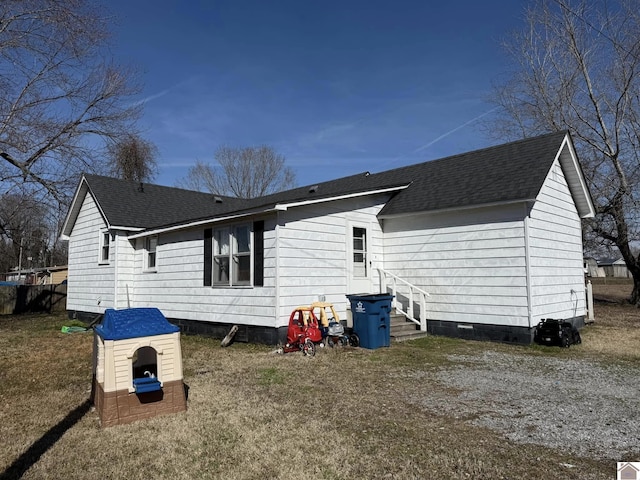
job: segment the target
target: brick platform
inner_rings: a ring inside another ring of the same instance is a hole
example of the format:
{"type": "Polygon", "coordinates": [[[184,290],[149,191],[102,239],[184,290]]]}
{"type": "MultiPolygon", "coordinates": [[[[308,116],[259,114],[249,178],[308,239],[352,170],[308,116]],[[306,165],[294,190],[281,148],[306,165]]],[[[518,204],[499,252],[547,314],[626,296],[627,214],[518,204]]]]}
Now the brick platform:
{"type": "Polygon", "coordinates": [[[164,382],[162,390],[142,394],[130,393],[126,390],[111,392],[104,392],[102,385],[93,379],[92,399],[100,418],[103,427],[108,427],[120,424],[125,424],[155,416],[186,411],[186,404],[185,387],[183,381],[164,382]]]}

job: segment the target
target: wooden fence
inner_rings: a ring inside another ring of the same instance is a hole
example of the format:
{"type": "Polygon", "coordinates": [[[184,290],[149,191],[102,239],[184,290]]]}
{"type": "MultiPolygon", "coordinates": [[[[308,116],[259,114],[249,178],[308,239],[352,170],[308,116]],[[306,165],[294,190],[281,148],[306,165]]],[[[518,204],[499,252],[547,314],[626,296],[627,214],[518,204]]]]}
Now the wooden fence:
{"type": "Polygon", "coordinates": [[[67,284],[63,285],[29,285],[7,286],[0,286],[0,315],[4,315],[30,313],[60,313],[66,311],[67,284]]]}

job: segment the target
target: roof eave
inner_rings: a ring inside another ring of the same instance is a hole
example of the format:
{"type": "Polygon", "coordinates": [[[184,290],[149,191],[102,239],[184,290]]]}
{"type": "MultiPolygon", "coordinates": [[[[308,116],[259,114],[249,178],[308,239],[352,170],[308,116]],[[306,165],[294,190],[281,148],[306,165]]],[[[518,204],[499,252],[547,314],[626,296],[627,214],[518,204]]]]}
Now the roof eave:
{"type": "Polygon", "coordinates": [[[319,198],[311,200],[305,200],[286,203],[287,202],[275,204],[275,209],[281,211],[286,210],[290,208],[327,202],[352,198],[398,191],[406,189],[411,184],[405,184],[405,185],[383,188],[372,190],[366,190],[361,192],[339,195],[328,197],[319,198]]]}
{"type": "Polygon", "coordinates": [[[419,210],[394,214],[386,214],[378,215],[378,219],[386,219],[399,218],[425,214],[435,214],[446,213],[456,211],[463,211],[484,208],[490,208],[511,205],[532,203],[537,200],[534,198],[524,198],[498,202],[493,202],[481,204],[475,204],[436,209],[419,210]]]}
{"type": "Polygon", "coordinates": [[[90,193],[100,214],[107,225],[108,228],[112,228],[109,224],[108,219],[99,202],[96,196],[92,191],[88,181],[84,174],[83,174],[64,222],[60,237],[61,240],[69,240],[71,232],[74,226],[87,193],[90,193]]]}
{"type": "Polygon", "coordinates": [[[567,133],[564,138],[556,156],[561,165],[564,174],[567,180],[567,183],[573,197],[578,213],[581,218],[593,218],[595,215],[595,207],[580,164],[577,157],[570,135],[567,133]]]}
{"type": "Polygon", "coordinates": [[[372,190],[350,194],[319,198],[316,199],[270,205],[263,208],[242,212],[232,213],[218,217],[213,217],[185,223],[169,226],[145,230],[145,231],[131,235],[127,238],[134,239],[191,228],[199,227],[205,225],[227,221],[280,211],[285,211],[290,208],[332,201],[396,191],[406,188],[409,185],[404,185],[380,189],[372,190]]]}
{"type": "Polygon", "coordinates": [[[150,229],[128,236],[129,239],[135,239],[177,231],[221,222],[263,214],[269,213],[275,211],[274,207],[265,209],[256,210],[245,212],[204,219],[186,223],[163,227],[150,229]]]}

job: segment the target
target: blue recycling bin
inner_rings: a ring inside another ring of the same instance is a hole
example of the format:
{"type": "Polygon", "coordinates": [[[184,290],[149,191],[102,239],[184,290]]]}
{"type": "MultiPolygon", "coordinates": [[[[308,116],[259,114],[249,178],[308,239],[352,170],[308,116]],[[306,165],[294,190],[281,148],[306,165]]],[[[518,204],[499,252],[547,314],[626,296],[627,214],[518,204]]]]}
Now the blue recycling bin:
{"type": "Polygon", "coordinates": [[[369,294],[365,295],[346,295],[350,302],[353,321],[353,329],[360,339],[360,346],[369,349],[373,349],[390,346],[390,320],[391,302],[394,295],[382,294],[369,294]]]}

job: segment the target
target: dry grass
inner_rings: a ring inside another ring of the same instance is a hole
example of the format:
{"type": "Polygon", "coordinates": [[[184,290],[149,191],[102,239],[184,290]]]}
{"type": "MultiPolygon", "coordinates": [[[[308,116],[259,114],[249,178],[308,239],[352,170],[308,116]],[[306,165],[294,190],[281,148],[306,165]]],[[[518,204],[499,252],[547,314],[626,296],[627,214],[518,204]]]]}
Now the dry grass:
{"type": "Polygon", "coordinates": [[[582,349],[585,353],[589,353],[610,360],[620,360],[640,363],[640,310],[628,303],[632,288],[632,283],[628,280],[622,279],[608,279],[608,283],[594,283],[593,288],[594,298],[596,302],[594,309],[595,315],[595,322],[584,329],[582,335],[585,340],[582,349]],[[612,284],[612,280],[618,282],[612,284]]]}
{"type": "Polygon", "coordinates": [[[0,437],[0,478],[67,478],[274,479],[305,478],[332,479],[397,478],[505,478],[614,478],[615,462],[581,458],[539,446],[511,443],[498,433],[472,425],[464,419],[427,413],[408,399],[445,388],[429,378],[431,373],[448,364],[447,355],[473,353],[489,349],[515,351],[528,355],[598,356],[616,362],[639,361],[631,346],[622,349],[610,346],[612,335],[617,341],[630,331],[638,332],[636,311],[621,305],[598,306],[596,324],[585,329],[583,346],[566,350],[509,346],[431,337],[374,351],[346,348],[320,350],[314,359],[297,354],[275,355],[269,347],[235,344],[223,350],[217,340],[200,337],[183,337],[184,376],[189,387],[188,412],[102,430],[95,412],[86,410],[91,378],[91,333],[62,334],[59,329],[66,321],[61,317],[0,317],[0,437]]]}

